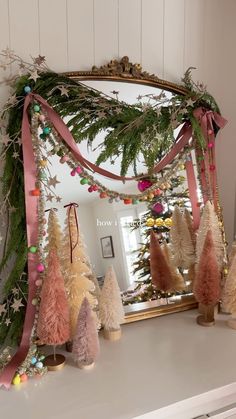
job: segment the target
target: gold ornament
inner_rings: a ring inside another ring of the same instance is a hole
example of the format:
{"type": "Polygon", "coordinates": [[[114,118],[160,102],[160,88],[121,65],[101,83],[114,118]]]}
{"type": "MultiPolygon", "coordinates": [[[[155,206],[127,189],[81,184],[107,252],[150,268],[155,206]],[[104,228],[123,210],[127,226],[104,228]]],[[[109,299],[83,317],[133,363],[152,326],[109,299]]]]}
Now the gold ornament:
{"type": "Polygon", "coordinates": [[[148,196],[148,197],[150,200],[154,198],[154,194],[152,193],[151,192],[148,196]]]}
{"type": "Polygon", "coordinates": [[[155,225],[158,227],[162,227],[164,224],[164,220],[161,218],[157,218],[155,221],[155,225]]]}
{"type": "Polygon", "coordinates": [[[39,164],[41,167],[46,167],[47,165],[47,160],[41,160],[40,159],[39,164]]]}
{"type": "Polygon", "coordinates": [[[179,170],[184,170],[185,169],[185,165],[183,163],[179,165],[179,170]]]}
{"type": "Polygon", "coordinates": [[[152,218],[148,218],[146,221],[146,226],[149,227],[153,227],[155,222],[156,221],[152,218]]]}
{"type": "Polygon", "coordinates": [[[168,228],[170,228],[172,225],[172,219],[170,218],[166,218],[164,222],[165,226],[168,228]]]}

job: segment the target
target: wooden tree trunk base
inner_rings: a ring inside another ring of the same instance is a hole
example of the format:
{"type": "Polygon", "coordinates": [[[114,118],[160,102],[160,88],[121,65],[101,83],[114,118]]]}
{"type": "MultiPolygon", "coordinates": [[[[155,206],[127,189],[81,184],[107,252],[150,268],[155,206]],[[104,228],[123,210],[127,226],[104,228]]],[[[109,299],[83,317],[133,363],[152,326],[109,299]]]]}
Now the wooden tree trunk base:
{"type": "Polygon", "coordinates": [[[104,338],[111,341],[115,341],[120,339],[121,337],[121,329],[113,330],[109,330],[103,329],[103,334],[104,338]]]}
{"type": "Polygon", "coordinates": [[[73,342],[72,341],[68,341],[68,343],[67,341],[65,345],[66,347],[66,351],[71,353],[72,352],[73,342]]]}
{"type": "Polygon", "coordinates": [[[234,318],[233,318],[227,321],[228,328],[229,327],[233,329],[236,329],[236,319],[234,318]]]}
{"type": "Polygon", "coordinates": [[[215,320],[211,320],[213,321],[206,320],[204,315],[201,315],[197,317],[197,320],[196,320],[199,325],[207,327],[210,327],[215,325],[215,320]]]}
{"type": "Polygon", "coordinates": [[[88,365],[84,364],[79,364],[78,362],[78,366],[80,369],[89,370],[93,368],[95,364],[95,362],[92,363],[88,365]]]}
{"type": "Polygon", "coordinates": [[[54,360],[54,356],[52,353],[51,355],[47,356],[44,361],[44,365],[48,368],[49,371],[56,371],[60,370],[64,367],[65,363],[65,358],[64,356],[60,354],[56,354],[56,358],[54,360]]]}

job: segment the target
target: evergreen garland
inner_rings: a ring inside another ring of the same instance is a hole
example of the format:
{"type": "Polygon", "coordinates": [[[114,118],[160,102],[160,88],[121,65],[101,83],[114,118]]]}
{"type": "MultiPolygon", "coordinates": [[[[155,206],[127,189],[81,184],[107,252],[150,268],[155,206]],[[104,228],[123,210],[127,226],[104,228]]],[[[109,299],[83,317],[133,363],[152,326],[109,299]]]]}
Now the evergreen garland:
{"type": "MultiPolygon", "coordinates": [[[[6,134],[10,140],[5,144],[1,152],[1,156],[4,160],[4,171],[1,179],[2,185],[3,202],[2,213],[7,218],[7,234],[4,247],[4,254],[0,266],[0,275],[11,260],[12,268],[8,277],[4,282],[3,291],[0,303],[4,304],[13,298],[12,288],[16,287],[23,272],[27,272],[27,247],[26,230],[22,147],[20,141],[22,115],[25,95],[24,86],[30,86],[33,92],[42,96],[62,118],[70,116],[67,125],[77,143],[86,140],[91,148],[96,135],[103,129],[106,133],[97,162],[98,166],[109,159],[113,164],[117,157],[121,155],[121,175],[125,175],[129,167],[133,167],[135,174],[138,158],[142,157],[150,173],[153,167],[170,149],[174,142],[174,128],[186,121],[190,121],[193,127],[196,139],[201,147],[205,147],[204,139],[200,128],[193,114],[194,109],[200,106],[219,112],[218,106],[213,99],[202,86],[196,85],[192,82],[190,70],[186,72],[183,83],[186,88],[186,95],[176,95],[168,100],[163,92],[158,97],[152,97],[152,104],[143,104],[139,99],[135,105],[129,105],[116,99],[109,97],[66,76],[45,69],[43,57],[34,58],[34,64],[26,64],[10,50],[6,50],[2,56],[8,60],[8,65],[16,62],[24,70],[25,74],[13,78],[13,94],[3,110],[0,121],[7,121],[6,134]],[[39,71],[39,77],[34,80],[32,73],[39,71]]],[[[11,322],[9,326],[2,321],[0,315],[0,344],[7,340],[11,343],[17,343],[21,335],[26,305],[19,312],[9,311],[8,316],[11,322]]],[[[23,290],[27,298],[27,282],[24,283],[23,290]]],[[[1,124],[0,133],[4,134],[1,124]]]]}

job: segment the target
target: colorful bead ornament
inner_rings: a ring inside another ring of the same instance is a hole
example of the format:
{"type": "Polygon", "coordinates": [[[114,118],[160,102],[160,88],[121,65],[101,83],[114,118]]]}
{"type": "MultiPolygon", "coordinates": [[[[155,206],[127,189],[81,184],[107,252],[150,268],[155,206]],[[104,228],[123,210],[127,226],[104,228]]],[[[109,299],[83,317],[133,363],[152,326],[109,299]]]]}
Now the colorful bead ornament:
{"type": "Polygon", "coordinates": [[[41,160],[40,159],[39,164],[41,167],[46,167],[48,163],[47,160],[43,159],[45,160],[41,160]]]}
{"type": "Polygon", "coordinates": [[[19,374],[16,374],[13,379],[12,382],[13,385],[19,385],[21,383],[21,379],[19,374]]]}
{"type": "Polygon", "coordinates": [[[69,156],[65,155],[60,158],[60,163],[63,164],[69,160],[69,156]]]}
{"type": "Polygon", "coordinates": [[[36,246],[30,246],[29,248],[29,252],[34,254],[35,253],[36,253],[38,249],[37,248],[36,246]]]}
{"type": "Polygon", "coordinates": [[[81,167],[79,166],[77,166],[75,170],[77,174],[81,174],[83,171],[81,167]]]}
{"type": "Polygon", "coordinates": [[[38,118],[40,122],[44,122],[45,120],[45,116],[42,114],[40,114],[38,118]]]}
{"type": "Polygon", "coordinates": [[[36,271],[40,273],[44,272],[44,268],[45,269],[43,264],[41,263],[38,264],[36,269],[38,270],[36,271]]]}
{"type": "Polygon", "coordinates": [[[39,287],[42,285],[42,280],[41,279],[37,279],[35,282],[35,284],[38,288],[39,287]]]}
{"type": "Polygon", "coordinates": [[[93,187],[91,185],[88,189],[88,192],[91,193],[93,192],[93,187]]]}
{"type": "Polygon", "coordinates": [[[31,193],[32,195],[37,197],[40,196],[40,192],[41,194],[40,189],[36,188],[35,189],[31,191],[31,193]]]}
{"type": "Polygon", "coordinates": [[[173,223],[171,218],[166,218],[164,222],[165,226],[169,228],[171,227],[173,223]]]}
{"type": "Polygon", "coordinates": [[[74,168],[70,173],[70,174],[73,178],[76,174],[76,172],[74,168]]]}
{"type": "Polygon", "coordinates": [[[51,130],[51,128],[49,127],[44,127],[43,130],[43,134],[48,135],[50,134],[51,130]]]}
{"type": "Polygon", "coordinates": [[[36,113],[40,112],[40,108],[41,109],[39,105],[37,104],[36,103],[33,107],[34,112],[36,112],[36,113]]]}
{"type": "Polygon", "coordinates": [[[101,192],[100,195],[101,200],[102,199],[107,198],[107,193],[105,192],[101,192]]]}
{"type": "Polygon", "coordinates": [[[31,92],[31,87],[27,85],[27,86],[24,87],[24,92],[27,94],[31,92]]]}
{"type": "Polygon", "coordinates": [[[160,227],[162,227],[164,224],[164,220],[161,218],[157,218],[155,221],[155,226],[160,227]]]}
{"type": "Polygon", "coordinates": [[[210,165],[209,169],[211,170],[209,171],[214,171],[215,169],[215,165],[210,165]]]}
{"type": "Polygon", "coordinates": [[[84,178],[83,177],[80,181],[80,184],[83,185],[88,184],[89,183],[88,179],[84,178]]]}
{"type": "Polygon", "coordinates": [[[20,380],[21,382],[25,382],[29,379],[28,378],[27,374],[23,373],[25,374],[21,374],[20,376],[20,380]]]}
{"type": "Polygon", "coordinates": [[[159,196],[162,195],[163,192],[162,191],[160,188],[156,188],[158,189],[154,190],[154,194],[155,196],[159,196]]]}
{"type": "Polygon", "coordinates": [[[155,213],[160,214],[164,211],[164,207],[161,203],[157,202],[152,206],[152,209],[155,213]]]}
{"type": "Polygon", "coordinates": [[[139,181],[138,184],[138,188],[140,192],[144,192],[147,189],[152,186],[152,182],[150,180],[146,179],[143,179],[139,181]]]}
{"type": "Polygon", "coordinates": [[[128,198],[125,198],[123,201],[125,205],[132,204],[132,199],[128,198]]]}
{"type": "Polygon", "coordinates": [[[213,148],[214,147],[214,143],[210,142],[209,144],[208,142],[208,148],[213,148]]]}
{"type": "Polygon", "coordinates": [[[156,221],[152,218],[148,218],[146,221],[146,226],[149,227],[153,227],[155,222],[156,221]]]}

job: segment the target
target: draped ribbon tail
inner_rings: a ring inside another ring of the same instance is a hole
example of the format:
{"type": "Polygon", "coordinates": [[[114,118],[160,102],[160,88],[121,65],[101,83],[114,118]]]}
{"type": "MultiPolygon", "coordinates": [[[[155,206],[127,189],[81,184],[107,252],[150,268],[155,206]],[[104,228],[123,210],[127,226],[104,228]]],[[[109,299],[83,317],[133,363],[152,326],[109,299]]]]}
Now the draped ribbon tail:
{"type": "MultiPolygon", "coordinates": [[[[24,104],[22,126],[22,142],[24,166],[25,203],[26,213],[26,222],[27,240],[28,246],[35,245],[38,239],[38,199],[31,194],[31,191],[35,188],[36,174],[36,167],[32,142],[29,119],[28,118],[28,108],[32,99],[32,95],[27,95],[24,104]]],[[[37,254],[28,253],[28,299],[22,336],[20,345],[16,353],[5,367],[0,376],[0,386],[4,386],[6,388],[10,388],[11,383],[16,371],[27,356],[31,342],[31,337],[34,321],[36,309],[32,302],[36,292],[36,287],[35,282],[37,279],[38,275],[36,267],[38,261],[37,254]]]]}
{"type": "Polygon", "coordinates": [[[195,230],[197,230],[199,226],[200,222],[200,208],[198,204],[197,187],[196,177],[195,174],[191,155],[190,158],[185,162],[185,166],[186,170],[188,187],[189,191],[189,195],[192,208],[193,224],[194,231],[195,230]]]}

